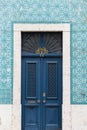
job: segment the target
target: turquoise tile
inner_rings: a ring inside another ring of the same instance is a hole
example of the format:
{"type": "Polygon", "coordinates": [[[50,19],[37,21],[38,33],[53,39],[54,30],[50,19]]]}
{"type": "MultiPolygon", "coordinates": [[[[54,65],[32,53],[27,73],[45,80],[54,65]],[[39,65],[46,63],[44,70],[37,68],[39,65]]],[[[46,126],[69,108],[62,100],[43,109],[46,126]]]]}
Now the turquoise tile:
{"type": "Polygon", "coordinates": [[[14,44],[13,39],[13,28],[12,24],[15,22],[20,23],[67,23],[67,22],[71,24],[71,40],[70,44],[71,56],[71,103],[74,104],[86,104],[87,102],[87,51],[87,0],[59,0],[46,0],[48,1],[42,0],[24,0],[26,1],[18,0],[13,0],[15,1],[9,0],[1,0],[0,3],[0,103],[3,104],[11,104],[13,99],[13,71],[13,48],[14,44]]]}

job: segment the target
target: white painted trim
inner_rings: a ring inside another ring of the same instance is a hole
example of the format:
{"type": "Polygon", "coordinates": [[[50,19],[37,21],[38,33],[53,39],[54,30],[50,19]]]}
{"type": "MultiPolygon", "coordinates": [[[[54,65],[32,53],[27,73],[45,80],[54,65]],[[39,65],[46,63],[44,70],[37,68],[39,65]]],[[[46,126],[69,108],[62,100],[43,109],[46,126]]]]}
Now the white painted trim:
{"type": "Polygon", "coordinates": [[[8,105],[9,104],[0,104],[0,130],[12,130],[12,104],[8,105]]]}
{"type": "Polygon", "coordinates": [[[61,31],[65,32],[70,31],[70,24],[14,24],[14,31],[21,31],[19,30],[24,31],[61,31]]]}
{"type": "MultiPolygon", "coordinates": [[[[14,118],[13,119],[13,126],[18,126],[16,130],[21,130],[21,32],[24,31],[58,31],[56,32],[61,31],[63,32],[63,100],[62,119],[62,126],[63,130],[71,130],[71,113],[70,96],[70,24],[14,24],[14,73],[13,77],[14,81],[13,86],[13,108],[15,109],[17,105],[17,109],[18,108],[16,111],[18,112],[13,113],[13,117],[15,117],[17,120],[16,124],[14,118]]],[[[15,130],[15,128],[12,129],[15,130]]]]}

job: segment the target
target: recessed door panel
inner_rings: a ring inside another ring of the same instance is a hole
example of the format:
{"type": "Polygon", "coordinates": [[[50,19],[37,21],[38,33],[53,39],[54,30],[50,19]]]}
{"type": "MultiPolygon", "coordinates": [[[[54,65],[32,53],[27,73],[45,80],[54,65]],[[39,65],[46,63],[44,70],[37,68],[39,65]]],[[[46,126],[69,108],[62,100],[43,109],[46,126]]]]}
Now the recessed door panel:
{"type": "Polygon", "coordinates": [[[27,76],[26,80],[27,78],[26,83],[26,91],[27,97],[30,97],[28,98],[32,97],[36,97],[36,84],[37,86],[36,81],[36,63],[32,63],[32,62],[33,61],[27,63],[27,76]]]}
{"type": "Polygon", "coordinates": [[[37,115],[38,111],[38,107],[36,106],[32,106],[34,105],[30,106],[26,106],[25,109],[25,121],[26,125],[31,125],[29,126],[33,125],[31,126],[36,125],[38,125],[38,121],[37,123],[38,119],[37,120],[38,116],[38,113],[37,115]]]}
{"type": "Polygon", "coordinates": [[[53,62],[55,63],[48,63],[47,68],[48,66],[48,70],[47,74],[48,72],[47,79],[47,84],[48,82],[47,89],[47,97],[51,97],[49,98],[53,97],[57,97],[57,81],[56,83],[57,79],[57,63],[53,62]]]}

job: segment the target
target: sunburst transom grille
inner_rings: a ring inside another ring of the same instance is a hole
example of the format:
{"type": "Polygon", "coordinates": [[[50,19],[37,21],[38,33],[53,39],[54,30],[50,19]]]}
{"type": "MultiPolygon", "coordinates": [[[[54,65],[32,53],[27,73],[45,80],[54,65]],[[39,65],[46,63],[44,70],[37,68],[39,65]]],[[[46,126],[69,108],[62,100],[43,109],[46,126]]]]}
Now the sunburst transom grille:
{"type": "Polygon", "coordinates": [[[44,54],[51,53],[62,53],[62,32],[22,32],[22,51],[28,52],[31,53],[35,53],[39,54],[44,53],[44,54]]]}

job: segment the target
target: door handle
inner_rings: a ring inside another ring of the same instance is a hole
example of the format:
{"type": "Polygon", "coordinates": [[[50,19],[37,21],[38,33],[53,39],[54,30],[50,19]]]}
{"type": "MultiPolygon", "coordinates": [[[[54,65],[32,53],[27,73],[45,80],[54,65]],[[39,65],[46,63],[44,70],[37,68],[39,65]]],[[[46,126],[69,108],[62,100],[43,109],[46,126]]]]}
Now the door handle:
{"type": "Polygon", "coordinates": [[[43,92],[42,96],[43,94],[43,97],[46,97],[46,92],[43,92]]]}
{"type": "Polygon", "coordinates": [[[39,100],[38,98],[37,103],[40,103],[40,99],[39,100]]]}
{"type": "Polygon", "coordinates": [[[42,97],[43,95],[43,103],[46,103],[46,99],[45,101],[46,96],[46,92],[43,92],[42,97]]]}
{"type": "Polygon", "coordinates": [[[43,103],[46,103],[46,100],[43,100],[43,103]]]}

